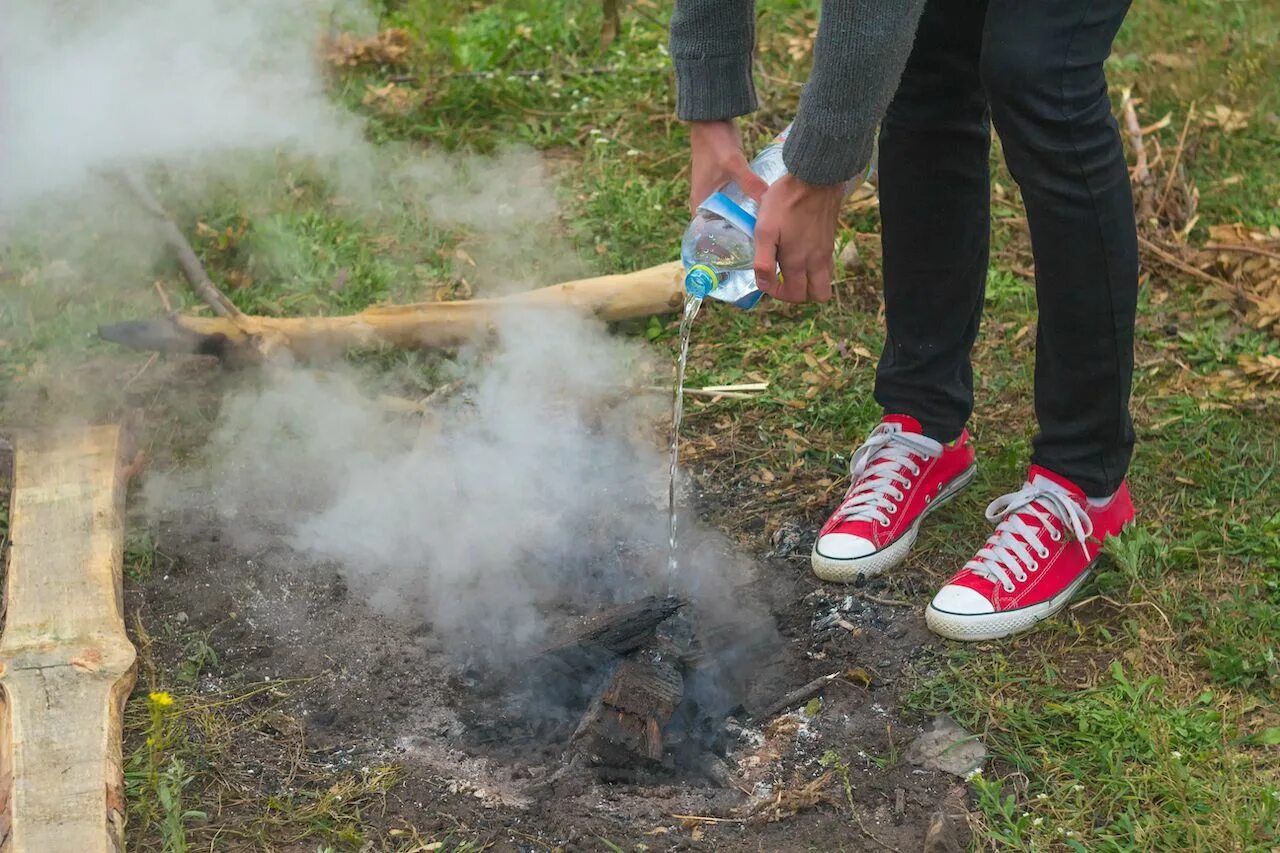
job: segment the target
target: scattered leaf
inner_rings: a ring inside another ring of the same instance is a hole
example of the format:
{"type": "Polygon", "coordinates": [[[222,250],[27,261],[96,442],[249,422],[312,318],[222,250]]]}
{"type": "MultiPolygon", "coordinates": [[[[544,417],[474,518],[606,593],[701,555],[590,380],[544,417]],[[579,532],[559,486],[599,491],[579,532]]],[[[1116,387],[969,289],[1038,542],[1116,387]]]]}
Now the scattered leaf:
{"type": "Polygon", "coordinates": [[[1280,745],[1280,727],[1271,727],[1264,730],[1252,738],[1253,742],[1265,746],[1280,745]]]}
{"type": "Polygon", "coordinates": [[[860,684],[865,687],[869,687],[872,682],[872,676],[863,667],[852,667],[844,671],[844,678],[849,681],[860,684]]]}
{"type": "Polygon", "coordinates": [[[1249,355],[1243,355],[1238,360],[1239,365],[1246,375],[1268,384],[1280,384],[1280,356],[1264,354],[1259,356],[1249,355]]]}
{"type": "Polygon", "coordinates": [[[367,85],[365,94],[362,98],[362,103],[368,106],[373,106],[385,113],[403,113],[408,111],[417,103],[419,96],[417,90],[401,87],[393,82],[381,87],[367,85]]]}
{"type": "Polygon", "coordinates": [[[349,68],[370,65],[399,65],[406,62],[411,43],[411,37],[407,30],[396,28],[380,31],[375,37],[359,36],[352,33],[343,33],[322,43],[322,53],[326,61],[333,66],[349,68]]]}
{"type": "Polygon", "coordinates": [[[1195,67],[1197,61],[1192,57],[1185,54],[1177,54],[1157,52],[1149,54],[1147,58],[1150,63],[1156,65],[1169,69],[1187,69],[1195,67]]]}
{"type": "Polygon", "coordinates": [[[1223,104],[1219,104],[1205,113],[1203,120],[1208,126],[1216,126],[1226,133],[1230,133],[1247,128],[1249,112],[1235,110],[1223,104]]]}

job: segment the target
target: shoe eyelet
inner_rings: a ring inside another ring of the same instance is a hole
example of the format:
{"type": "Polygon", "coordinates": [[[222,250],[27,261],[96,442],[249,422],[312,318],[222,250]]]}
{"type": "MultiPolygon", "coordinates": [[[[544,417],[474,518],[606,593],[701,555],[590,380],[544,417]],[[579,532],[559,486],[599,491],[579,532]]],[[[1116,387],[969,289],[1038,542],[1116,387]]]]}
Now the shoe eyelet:
{"type": "Polygon", "coordinates": [[[1025,583],[1027,580],[1027,574],[1022,574],[1020,575],[1015,575],[1015,580],[1019,583],[1025,583]]]}
{"type": "Polygon", "coordinates": [[[1057,542],[1062,539],[1062,534],[1055,530],[1051,530],[1050,537],[1052,541],[1057,542]]]}
{"type": "Polygon", "coordinates": [[[886,528],[890,526],[890,522],[886,519],[880,522],[880,526],[886,528]]]}
{"type": "Polygon", "coordinates": [[[909,491],[912,487],[912,481],[908,480],[902,486],[902,491],[909,491]]]}
{"type": "MultiPolygon", "coordinates": [[[[1038,557],[1043,560],[1048,558],[1050,553],[1048,549],[1041,550],[1036,551],[1038,557]]],[[[1038,564],[1036,567],[1038,568],[1038,564]]]]}
{"type": "Polygon", "coordinates": [[[1004,586],[1003,588],[1006,593],[1013,593],[1016,589],[1012,586],[1004,586]]]}

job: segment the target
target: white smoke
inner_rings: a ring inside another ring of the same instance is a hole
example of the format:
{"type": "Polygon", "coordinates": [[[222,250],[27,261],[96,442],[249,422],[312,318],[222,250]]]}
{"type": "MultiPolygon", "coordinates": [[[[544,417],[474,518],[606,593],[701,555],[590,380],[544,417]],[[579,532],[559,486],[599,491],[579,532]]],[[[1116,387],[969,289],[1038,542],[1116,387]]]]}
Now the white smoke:
{"type": "MultiPolygon", "coordinates": [[[[471,380],[468,394],[441,405],[426,425],[385,412],[353,372],[319,373],[281,366],[243,377],[223,402],[210,443],[195,459],[147,480],[147,507],[162,525],[180,510],[211,516],[237,543],[268,536],[338,569],[354,591],[388,610],[427,614],[443,640],[494,655],[528,646],[544,629],[544,613],[567,604],[585,607],[666,589],[666,460],[654,444],[636,441],[668,399],[631,395],[642,351],[582,317],[530,311],[500,317],[496,349],[463,357],[456,369],[471,380]]],[[[168,196],[198,210],[208,177],[237,176],[240,192],[262,192],[251,164],[279,156],[316,162],[345,201],[380,221],[405,217],[467,230],[462,249],[474,263],[474,281],[492,290],[527,287],[581,274],[584,265],[559,232],[555,189],[538,155],[518,150],[487,156],[378,150],[364,142],[362,121],[331,102],[315,48],[332,19],[326,6],[307,0],[123,0],[95,3],[6,0],[0,34],[0,249],[16,233],[68,252],[75,229],[94,233],[110,222],[119,236],[106,245],[97,237],[70,258],[65,295],[112,269],[115,288],[151,298],[146,266],[162,253],[154,227],[110,177],[118,172],[160,171],[170,176],[168,196]]],[[[734,615],[747,564],[704,535],[699,558],[686,557],[674,586],[734,615]]],[[[63,301],[30,323],[52,322],[63,301]]],[[[256,247],[269,265],[270,245],[256,247]]]]}
{"type": "Polygon", "coordinates": [[[0,209],[11,214],[25,206],[76,193],[111,172],[164,165],[180,170],[205,166],[229,154],[286,149],[326,157],[360,146],[361,123],[327,99],[316,46],[325,19],[320,6],[308,0],[131,0],[85,3],[5,0],[0,33],[0,209]]]}

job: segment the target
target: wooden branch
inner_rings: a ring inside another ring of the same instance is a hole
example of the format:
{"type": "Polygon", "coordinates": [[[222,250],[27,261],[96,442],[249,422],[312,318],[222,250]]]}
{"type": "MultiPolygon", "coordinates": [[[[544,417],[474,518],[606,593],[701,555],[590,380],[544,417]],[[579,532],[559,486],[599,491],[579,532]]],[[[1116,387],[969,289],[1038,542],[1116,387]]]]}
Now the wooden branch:
{"type": "Polygon", "coordinates": [[[451,302],[374,306],[354,315],[331,317],[267,317],[242,314],[234,318],[214,318],[175,314],[159,319],[128,322],[98,329],[104,339],[137,349],[213,355],[232,365],[256,363],[283,352],[308,359],[332,355],[354,347],[377,345],[414,348],[450,347],[485,338],[491,332],[495,319],[508,310],[569,309],[589,314],[607,322],[674,312],[682,305],[681,263],[673,262],[630,273],[567,282],[501,298],[451,302]]]}
{"type": "Polygon", "coordinates": [[[87,853],[119,853],[123,846],[124,812],[121,736],[123,706],[134,682],[135,650],[126,633],[121,609],[124,489],[120,428],[111,426],[18,436],[15,451],[11,554],[5,588],[6,622],[0,642],[0,837],[9,853],[40,853],[72,850],[87,853]]]}
{"type": "Polygon", "coordinates": [[[1280,252],[1273,251],[1262,247],[1240,244],[1205,243],[1203,249],[1222,252],[1252,254],[1276,260],[1280,260],[1280,252]]]}
{"type": "Polygon", "coordinates": [[[134,173],[124,173],[120,178],[142,208],[157,219],[165,242],[173,253],[194,291],[219,317],[237,317],[242,315],[238,308],[219,290],[209,277],[194,250],[180,229],[141,180],[134,173]]]}
{"type": "Polygon", "coordinates": [[[1135,152],[1136,163],[1134,177],[1139,183],[1146,184],[1151,179],[1143,136],[1143,132],[1136,114],[1135,103],[1131,96],[1131,89],[1126,87],[1122,91],[1122,110],[1126,130],[1130,138],[1131,145],[1135,152]]]}
{"type": "Polygon", "coordinates": [[[838,671],[815,679],[785,695],[766,707],[760,712],[752,715],[755,720],[767,720],[791,708],[799,706],[824,691],[826,687],[837,679],[842,674],[838,671]]]}
{"type": "Polygon", "coordinates": [[[1135,104],[1130,90],[1127,86],[1122,92],[1122,110],[1125,128],[1135,153],[1135,165],[1133,177],[1138,203],[1138,219],[1144,222],[1154,216],[1154,206],[1152,200],[1152,176],[1150,171],[1143,133],[1137,116],[1135,104]]]}
{"type": "Polygon", "coordinates": [[[1189,107],[1183,127],[1179,136],[1174,158],[1168,172],[1163,191],[1154,212],[1156,216],[1162,215],[1169,200],[1172,190],[1185,149],[1185,144],[1190,125],[1195,114],[1196,104],[1194,100],[1189,107]]]}

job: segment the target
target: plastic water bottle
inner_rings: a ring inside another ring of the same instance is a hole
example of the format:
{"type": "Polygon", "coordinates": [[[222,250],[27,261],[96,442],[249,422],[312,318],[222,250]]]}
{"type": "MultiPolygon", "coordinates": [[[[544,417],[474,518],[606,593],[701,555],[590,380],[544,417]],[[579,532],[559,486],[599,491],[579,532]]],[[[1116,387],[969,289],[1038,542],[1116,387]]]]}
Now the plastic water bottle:
{"type": "MultiPolygon", "coordinates": [[[[753,265],[755,253],[754,234],[758,204],[732,180],[714,193],[700,205],[682,240],[682,260],[685,271],[684,285],[689,296],[699,299],[712,298],[731,303],[743,309],[751,309],[764,294],[757,288],[753,265]]],[[[787,173],[783,158],[783,147],[793,125],[789,124],[750,164],[752,171],[770,185],[787,173]]],[[[865,178],[870,179],[874,172],[876,159],[874,153],[865,178]]],[[[850,191],[859,181],[854,178],[845,188],[850,191]]]]}

